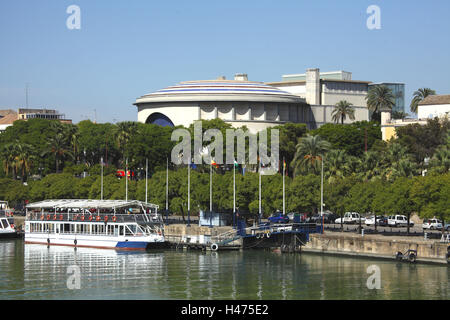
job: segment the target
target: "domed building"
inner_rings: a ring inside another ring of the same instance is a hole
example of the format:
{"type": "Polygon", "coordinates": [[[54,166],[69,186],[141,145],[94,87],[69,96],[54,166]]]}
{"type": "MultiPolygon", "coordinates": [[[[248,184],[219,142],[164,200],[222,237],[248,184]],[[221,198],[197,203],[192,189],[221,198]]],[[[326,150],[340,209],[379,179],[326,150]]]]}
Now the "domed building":
{"type": "Polygon", "coordinates": [[[187,127],[197,120],[209,120],[219,118],[237,128],[245,126],[253,133],[288,122],[299,123],[306,123],[309,107],[303,98],[261,82],[248,81],[246,74],[237,74],[233,80],[227,80],[223,77],[213,80],[187,81],[157,91],[138,98],[134,104],[138,109],[138,122],[151,123],[166,126],[173,126],[182,125],[187,127]]]}

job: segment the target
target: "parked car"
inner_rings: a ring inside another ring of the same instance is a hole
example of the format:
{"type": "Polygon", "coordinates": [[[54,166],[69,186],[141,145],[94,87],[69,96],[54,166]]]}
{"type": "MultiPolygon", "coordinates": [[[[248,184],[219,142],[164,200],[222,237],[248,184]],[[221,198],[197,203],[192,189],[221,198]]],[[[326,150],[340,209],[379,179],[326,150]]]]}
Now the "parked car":
{"type": "MultiPolygon", "coordinates": [[[[365,222],[365,218],[361,217],[359,213],[355,212],[346,212],[343,217],[343,220],[342,220],[344,224],[355,224],[360,222],[363,223],[365,222]]],[[[341,218],[339,218],[335,220],[336,225],[341,223],[341,218]]]]}
{"type": "Polygon", "coordinates": [[[306,221],[309,223],[318,223],[320,222],[321,224],[321,215],[319,214],[315,214],[313,215],[309,217],[308,217],[306,221]]]}
{"type": "Polygon", "coordinates": [[[443,225],[441,221],[435,218],[431,219],[427,219],[426,221],[425,219],[422,225],[423,230],[427,230],[425,229],[432,230],[438,230],[443,228],[443,225]]]}
{"type": "Polygon", "coordinates": [[[334,221],[338,218],[340,217],[336,214],[332,213],[329,213],[324,216],[324,223],[328,224],[329,223],[334,223],[334,221]]]}
{"type": "Polygon", "coordinates": [[[307,214],[305,213],[296,213],[292,212],[287,215],[290,221],[296,223],[304,222],[306,219],[307,214]]]}
{"type": "Polygon", "coordinates": [[[448,223],[444,225],[444,229],[447,231],[450,231],[450,223],[448,223]]]}
{"type": "Polygon", "coordinates": [[[276,214],[272,214],[268,219],[269,222],[272,223],[288,223],[289,221],[289,217],[284,215],[281,213],[274,213],[276,214]]]}
{"type": "MultiPolygon", "coordinates": [[[[388,226],[394,227],[398,227],[407,226],[408,224],[408,220],[406,216],[402,215],[390,215],[392,216],[388,216],[388,226]]],[[[411,220],[410,223],[411,228],[414,224],[411,220]]]]}
{"type": "Polygon", "coordinates": [[[322,216],[320,213],[319,213],[312,216],[307,219],[307,222],[313,223],[317,223],[321,224],[323,220],[324,223],[333,223],[338,216],[330,212],[324,212],[322,216]]]}
{"type": "MultiPolygon", "coordinates": [[[[382,216],[377,216],[377,225],[380,226],[386,226],[388,223],[388,221],[386,217],[382,216]]],[[[373,215],[365,219],[365,224],[368,226],[375,225],[375,216],[373,215]]]]}

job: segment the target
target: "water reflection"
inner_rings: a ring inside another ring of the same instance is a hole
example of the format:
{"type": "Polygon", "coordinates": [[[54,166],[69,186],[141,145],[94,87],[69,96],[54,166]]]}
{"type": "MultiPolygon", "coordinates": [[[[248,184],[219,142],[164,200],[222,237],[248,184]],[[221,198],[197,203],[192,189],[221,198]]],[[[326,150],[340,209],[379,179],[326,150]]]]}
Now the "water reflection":
{"type": "Polygon", "coordinates": [[[311,254],[293,255],[259,251],[202,253],[197,251],[169,251],[133,253],[94,249],[59,247],[36,245],[24,245],[18,240],[0,243],[0,253],[2,258],[0,264],[0,299],[449,299],[449,270],[447,266],[396,263],[391,261],[324,256],[311,254]],[[366,285],[367,277],[367,267],[375,263],[381,269],[381,290],[369,290],[366,285]],[[67,287],[68,274],[67,267],[77,265],[80,270],[80,290],[72,290],[67,287]]]}

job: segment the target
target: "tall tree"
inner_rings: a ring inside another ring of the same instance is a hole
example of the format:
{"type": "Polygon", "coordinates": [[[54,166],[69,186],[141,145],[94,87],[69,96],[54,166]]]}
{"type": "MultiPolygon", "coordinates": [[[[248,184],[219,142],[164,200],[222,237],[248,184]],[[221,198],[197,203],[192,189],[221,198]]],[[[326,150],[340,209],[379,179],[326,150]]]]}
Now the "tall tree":
{"type": "Polygon", "coordinates": [[[382,111],[391,111],[395,103],[395,97],[391,89],[386,86],[382,85],[374,85],[368,92],[367,97],[366,95],[367,105],[368,109],[374,114],[378,114],[382,111]]]}
{"type": "Polygon", "coordinates": [[[305,136],[307,137],[302,138],[296,147],[296,152],[293,160],[291,166],[294,170],[294,176],[295,176],[302,172],[311,172],[316,173],[320,171],[319,166],[321,163],[323,155],[328,151],[331,147],[330,143],[324,140],[318,135],[314,136],[310,135],[305,136]]]}
{"type": "Polygon", "coordinates": [[[55,136],[51,137],[47,142],[47,149],[40,156],[45,156],[50,154],[54,156],[55,160],[55,172],[58,173],[60,168],[60,164],[62,164],[65,158],[68,157],[73,159],[74,157],[68,142],[66,135],[62,132],[58,132],[55,136]]]}
{"type": "Polygon", "coordinates": [[[411,112],[417,113],[418,109],[418,104],[426,98],[427,96],[436,94],[435,90],[433,90],[429,88],[420,88],[413,93],[413,98],[411,102],[410,107],[411,112]]]}
{"type": "Polygon", "coordinates": [[[324,174],[327,179],[329,183],[334,183],[337,179],[345,177],[350,171],[350,163],[348,155],[346,154],[344,150],[330,150],[326,155],[324,162],[324,174]]]}
{"type": "Polygon", "coordinates": [[[347,117],[348,115],[349,119],[354,120],[355,118],[355,111],[353,107],[352,106],[353,104],[345,100],[341,100],[336,104],[334,109],[332,112],[332,120],[337,124],[340,120],[342,125],[347,117]]]}

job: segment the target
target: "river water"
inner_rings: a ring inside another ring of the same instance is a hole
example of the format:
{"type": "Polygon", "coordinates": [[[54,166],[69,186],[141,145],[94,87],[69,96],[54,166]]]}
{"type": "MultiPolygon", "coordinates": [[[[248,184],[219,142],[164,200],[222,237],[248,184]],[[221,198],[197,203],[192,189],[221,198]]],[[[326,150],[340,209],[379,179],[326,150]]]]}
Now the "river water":
{"type": "Polygon", "coordinates": [[[211,252],[169,250],[165,251],[132,253],[110,250],[61,247],[47,247],[43,245],[24,245],[23,240],[1,240],[0,245],[0,300],[11,299],[148,299],[154,300],[167,299],[233,299],[270,300],[325,299],[449,299],[450,268],[445,265],[410,264],[376,259],[338,257],[312,254],[283,254],[259,250],[211,252]],[[380,289],[368,289],[367,282],[372,273],[367,273],[367,267],[375,265],[379,268],[380,289]]]}

